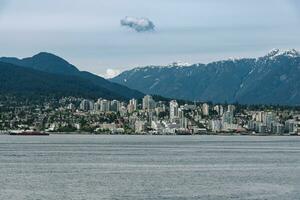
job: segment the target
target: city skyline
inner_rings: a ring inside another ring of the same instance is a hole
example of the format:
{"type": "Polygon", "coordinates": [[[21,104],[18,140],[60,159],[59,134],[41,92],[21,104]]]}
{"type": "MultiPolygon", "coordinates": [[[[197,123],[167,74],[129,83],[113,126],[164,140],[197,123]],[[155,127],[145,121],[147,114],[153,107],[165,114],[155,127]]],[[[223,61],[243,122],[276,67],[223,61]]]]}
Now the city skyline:
{"type": "Polygon", "coordinates": [[[257,57],[274,48],[290,49],[292,48],[299,49],[300,45],[299,32],[300,15],[296,10],[300,8],[298,1],[292,0],[259,1],[255,0],[250,2],[231,0],[221,2],[204,0],[198,1],[157,1],[145,2],[130,0],[120,2],[114,1],[95,1],[75,2],[67,0],[61,1],[39,1],[31,0],[24,2],[12,0],[0,0],[0,28],[2,35],[0,42],[2,47],[0,52],[1,56],[16,56],[22,58],[44,51],[50,52],[64,57],[80,69],[89,71],[102,76],[109,77],[123,71],[137,66],[154,65],[164,65],[177,61],[193,63],[205,63],[231,57],[257,57]],[[153,32],[137,32],[127,27],[121,26],[120,21],[127,16],[139,18],[148,18],[156,26],[153,32]]]}
{"type": "MultiPolygon", "coordinates": [[[[31,130],[35,130],[58,133],[83,133],[88,132],[94,134],[138,134],[171,135],[194,135],[201,134],[208,135],[212,134],[229,135],[235,134],[238,135],[300,135],[299,107],[291,107],[269,106],[260,105],[256,106],[237,104],[216,104],[201,102],[185,102],[174,100],[162,100],[155,101],[151,95],[146,95],[141,99],[132,99],[128,101],[109,100],[101,98],[97,99],[89,99],[73,97],[65,97],[58,99],[48,99],[45,103],[34,105],[35,111],[29,111],[27,106],[23,102],[16,99],[10,99],[17,107],[12,107],[1,114],[0,129],[12,134],[26,134],[31,130]],[[11,112],[15,113],[15,118],[8,120],[11,112]],[[17,112],[21,109],[23,112],[17,112]],[[26,117],[20,117],[22,115],[26,117]]],[[[10,104],[3,99],[1,103],[10,104]]]]}

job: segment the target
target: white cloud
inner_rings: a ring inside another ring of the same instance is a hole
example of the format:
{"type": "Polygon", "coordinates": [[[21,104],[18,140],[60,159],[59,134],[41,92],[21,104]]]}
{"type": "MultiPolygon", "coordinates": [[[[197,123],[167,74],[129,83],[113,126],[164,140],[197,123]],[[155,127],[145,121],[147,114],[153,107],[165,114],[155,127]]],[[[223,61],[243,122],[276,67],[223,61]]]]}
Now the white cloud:
{"type": "Polygon", "coordinates": [[[121,20],[121,25],[123,26],[127,26],[133,29],[138,32],[153,31],[155,27],[154,23],[147,18],[142,18],[130,17],[128,16],[121,20]]]}
{"type": "Polygon", "coordinates": [[[109,68],[110,69],[107,69],[105,74],[101,74],[99,75],[107,79],[112,78],[120,74],[121,72],[121,71],[117,69],[113,69],[109,68]]]}

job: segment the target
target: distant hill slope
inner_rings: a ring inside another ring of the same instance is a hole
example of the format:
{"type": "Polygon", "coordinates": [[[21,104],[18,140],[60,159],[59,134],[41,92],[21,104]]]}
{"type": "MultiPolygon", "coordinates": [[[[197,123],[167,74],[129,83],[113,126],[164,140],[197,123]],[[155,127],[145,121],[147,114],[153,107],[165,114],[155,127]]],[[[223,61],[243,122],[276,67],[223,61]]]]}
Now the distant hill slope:
{"type": "Polygon", "coordinates": [[[70,76],[53,74],[27,68],[21,67],[11,64],[0,62],[0,94],[16,94],[29,95],[33,94],[38,95],[65,96],[71,95],[72,96],[97,97],[112,98],[116,98],[121,99],[123,97],[104,88],[95,85],[90,81],[74,76],[70,76]]]}
{"type": "Polygon", "coordinates": [[[10,63],[11,64],[48,73],[52,74],[51,78],[56,75],[64,75],[64,77],[70,76],[77,77],[78,80],[87,82],[94,86],[98,86],[97,87],[102,90],[96,94],[103,93],[101,94],[108,93],[113,98],[124,99],[137,98],[141,98],[144,94],[138,91],[130,89],[128,87],[115,83],[109,81],[103,78],[88,72],[84,72],[80,71],[73,65],[69,63],[63,59],[55,55],[48,53],[42,52],[32,57],[21,59],[16,58],[12,57],[4,57],[0,58],[0,62],[10,63]]]}
{"type": "Polygon", "coordinates": [[[237,102],[251,104],[279,104],[300,105],[300,54],[295,50],[284,51],[274,50],[265,56],[255,59],[234,59],[204,64],[196,64],[188,66],[173,65],[169,66],[152,66],[136,68],[122,73],[111,80],[115,82],[146,93],[162,95],[166,97],[193,100],[220,102],[237,102]]]}
{"type": "Polygon", "coordinates": [[[43,52],[40,53],[32,57],[20,59],[12,57],[4,57],[0,58],[0,61],[13,64],[20,66],[26,67],[50,73],[62,74],[67,75],[73,75],[79,73],[79,70],[74,66],[69,63],[63,59],[55,55],[49,53],[43,52]]]}

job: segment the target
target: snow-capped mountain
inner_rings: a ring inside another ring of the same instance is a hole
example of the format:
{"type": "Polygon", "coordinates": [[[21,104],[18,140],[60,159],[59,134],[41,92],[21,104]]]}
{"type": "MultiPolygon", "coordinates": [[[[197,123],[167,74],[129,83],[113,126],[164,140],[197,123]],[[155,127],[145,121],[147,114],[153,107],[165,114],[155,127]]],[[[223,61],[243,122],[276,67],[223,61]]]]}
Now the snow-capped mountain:
{"type": "Polygon", "coordinates": [[[122,73],[111,80],[113,81],[141,91],[150,94],[158,94],[166,97],[193,100],[220,102],[235,102],[255,104],[260,103],[285,104],[296,105],[300,104],[300,53],[294,49],[290,50],[284,50],[274,49],[264,56],[257,58],[249,58],[231,59],[204,64],[185,65],[184,67],[178,65],[160,66],[140,67],[122,73]]]}
{"type": "Polygon", "coordinates": [[[287,50],[274,49],[270,51],[266,56],[266,57],[274,59],[275,58],[279,56],[297,57],[299,57],[300,55],[300,53],[296,50],[295,49],[287,50]]]}

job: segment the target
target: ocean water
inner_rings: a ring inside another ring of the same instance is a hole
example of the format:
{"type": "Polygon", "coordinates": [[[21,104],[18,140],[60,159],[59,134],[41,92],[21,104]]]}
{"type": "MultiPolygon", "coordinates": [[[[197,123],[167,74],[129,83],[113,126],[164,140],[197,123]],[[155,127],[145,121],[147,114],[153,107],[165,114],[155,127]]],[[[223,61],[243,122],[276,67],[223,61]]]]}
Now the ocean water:
{"type": "Polygon", "coordinates": [[[0,136],[0,200],[99,200],[103,199],[138,200],[142,199],[161,200],[191,200],[195,199],[212,200],[224,200],[228,199],[241,200],[295,200],[300,199],[300,137],[294,137],[208,136],[99,136],[67,135],[52,135],[47,137],[0,136]]]}

